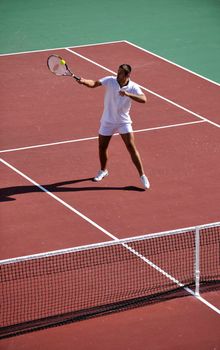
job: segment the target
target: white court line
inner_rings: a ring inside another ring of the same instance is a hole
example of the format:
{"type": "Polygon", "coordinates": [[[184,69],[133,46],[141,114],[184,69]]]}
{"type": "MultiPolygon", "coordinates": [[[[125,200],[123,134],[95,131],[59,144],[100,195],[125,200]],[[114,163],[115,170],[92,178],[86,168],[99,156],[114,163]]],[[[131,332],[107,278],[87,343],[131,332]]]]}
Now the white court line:
{"type": "Polygon", "coordinates": [[[88,222],[92,225],[96,227],[96,228],[104,233],[113,239],[117,238],[100,226],[83,214],[65,202],[57,196],[52,193],[32,179],[10,164],[4,160],[0,158],[0,161],[5,165],[10,168],[22,177],[26,179],[27,181],[31,183],[45,193],[50,196],[64,206],[79,216],[83,219],[88,222]]]}
{"type": "Polygon", "coordinates": [[[207,306],[220,315],[220,309],[219,309],[205,299],[201,296],[199,295],[197,296],[195,295],[196,298],[207,306]]]}
{"type": "Polygon", "coordinates": [[[220,84],[201,75],[191,70],[184,67],[169,60],[161,56],[143,48],[129,41],[125,40],[123,41],[130,45],[138,49],[154,56],[179,68],[188,72],[205,80],[218,86],[220,86],[220,84]]]}
{"type": "MultiPolygon", "coordinates": [[[[12,152],[25,150],[39,148],[43,147],[47,147],[65,144],[79,142],[85,141],[98,139],[98,136],[93,136],[95,137],[89,137],[78,139],[68,140],[55,142],[51,143],[35,145],[22,147],[12,149],[0,150],[0,153],[7,153],[12,152]]],[[[135,133],[150,131],[176,127],[189,125],[201,123],[205,122],[204,120],[200,120],[198,121],[188,122],[176,124],[162,126],[158,127],[146,128],[147,129],[133,130],[134,134],[135,133]]],[[[120,135],[117,133],[113,135],[120,135]]]]}
{"type": "MultiPolygon", "coordinates": [[[[220,84],[197,73],[180,65],[157,54],[153,52],[143,48],[127,40],[117,40],[113,41],[105,42],[86,44],[78,45],[70,45],[67,47],[76,48],[87,47],[112,44],[122,43],[126,43],[135,47],[154,56],[171,64],[172,65],[176,66],[179,68],[184,70],[205,80],[218,86],[220,86],[220,84]]],[[[18,55],[35,53],[40,52],[45,52],[49,51],[62,50],[66,49],[66,45],[65,47],[54,48],[37,50],[33,50],[18,52],[0,54],[0,57],[3,56],[18,55]]]]}
{"type": "MultiPolygon", "coordinates": [[[[213,125],[219,128],[220,128],[220,125],[214,122],[213,122],[207,118],[204,117],[178,104],[171,100],[166,98],[159,94],[158,94],[151,90],[139,84],[138,84],[142,89],[159,98],[175,106],[176,107],[181,109],[195,116],[200,119],[204,120],[213,125]]],[[[69,48],[66,48],[66,50],[87,61],[109,72],[115,75],[117,74],[117,73],[98,63],[76,52],[69,48]]]]}
{"type": "MultiPolygon", "coordinates": [[[[57,196],[52,193],[32,179],[16,168],[7,162],[0,158],[0,161],[5,165],[34,185],[57,201],[89,223],[105,234],[111,238],[115,241],[120,241],[119,238],[118,238],[106,230],[102,227],[86,216],[70,205],[65,202],[57,196]]],[[[199,295],[196,295],[190,288],[186,287],[179,281],[148,259],[125,243],[121,244],[133,254],[137,256],[152,267],[172,281],[181,287],[182,287],[189,293],[201,302],[217,313],[220,314],[220,310],[213,305],[208,302],[199,295]]]]}
{"type": "MultiPolygon", "coordinates": [[[[64,50],[66,49],[66,45],[65,47],[54,48],[46,49],[34,50],[19,52],[10,53],[0,54],[0,58],[2,56],[11,56],[16,55],[29,54],[42,52],[53,51],[60,50],[64,50]]],[[[113,44],[125,42],[125,40],[120,40],[116,41],[113,41],[105,42],[90,44],[78,45],[70,46],[68,47],[77,48],[86,47],[107,45],[109,44],[113,44]]]]}
{"type": "Polygon", "coordinates": [[[97,136],[93,137],[91,137],[85,138],[77,139],[62,141],[55,142],[51,143],[43,144],[28,146],[17,148],[5,150],[1,150],[0,153],[5,153],[19,151],[25,150],[38,148],[45,147],[54,146],[58,145],[71,143],[84,141],[97,139],[99,137],[97,136]]]}

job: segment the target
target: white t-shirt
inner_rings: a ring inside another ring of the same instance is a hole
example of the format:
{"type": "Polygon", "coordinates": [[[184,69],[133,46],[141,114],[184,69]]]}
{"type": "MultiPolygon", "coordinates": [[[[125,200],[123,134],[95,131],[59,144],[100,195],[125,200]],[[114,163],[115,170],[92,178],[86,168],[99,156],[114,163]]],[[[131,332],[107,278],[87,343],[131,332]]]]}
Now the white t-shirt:
{"type": "Polygon", "coordinates": [[[130,80],[126,86],[121,87],[117,81],[117,77],[113,76],[108,76],[99,80],[102,85],[106,87],[106,91],[104,101],[104,108],[101,120],[101,122],[116,123],[118,124],[131,123],[131,118],[129,113],[131,106],[131,99],[127,96],[120,96],[118,91],[122,90],[126,91],[130,93],[138,95],[142,95],[143,93],[138,85],[130,80]]]}

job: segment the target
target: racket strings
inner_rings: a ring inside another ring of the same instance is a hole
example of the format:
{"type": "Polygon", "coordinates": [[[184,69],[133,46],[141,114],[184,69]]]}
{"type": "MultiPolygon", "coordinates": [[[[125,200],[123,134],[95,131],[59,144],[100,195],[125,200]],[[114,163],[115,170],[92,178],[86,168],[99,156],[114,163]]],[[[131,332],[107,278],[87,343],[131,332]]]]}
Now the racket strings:
{"type": "Polygon", "coordinates": [[[66,65],[60,57],[54,56],[50,56],[48,59],[48,66],[51,71],[52,72],[57,75],[67,75],[71,76],[72,74],[68,69],[66,65]]]}

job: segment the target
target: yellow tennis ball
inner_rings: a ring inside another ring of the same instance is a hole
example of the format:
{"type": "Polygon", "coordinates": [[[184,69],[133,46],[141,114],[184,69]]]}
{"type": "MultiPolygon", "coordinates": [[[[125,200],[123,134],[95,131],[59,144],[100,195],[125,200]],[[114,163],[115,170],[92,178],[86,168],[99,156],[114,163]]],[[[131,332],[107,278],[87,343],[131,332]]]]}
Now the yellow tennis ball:
{"type": "Polygon", "coordinates": [[[65,63],[66,63],[64,59],[61,59],[60,63],[61,61],[61,64],[65,65],[65,63]]]}

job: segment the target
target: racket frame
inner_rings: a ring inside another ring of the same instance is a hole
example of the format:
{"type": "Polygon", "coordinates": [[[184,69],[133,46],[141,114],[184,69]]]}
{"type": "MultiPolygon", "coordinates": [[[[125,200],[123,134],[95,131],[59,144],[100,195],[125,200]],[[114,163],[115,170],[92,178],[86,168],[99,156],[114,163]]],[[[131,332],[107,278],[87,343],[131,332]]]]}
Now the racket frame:
{"type": "Polygon", "coordinates": [[[69,69],[68,65],[67,65],[65,60],[60,56],[55,54],[50,55],[47,59],[47,65],[49,70],[54,74],[58,76],[70,76],[74,78],[75,80],[79,81],[81,78],[77,76],[69,69]],[[65,66],[67,72],[69,72],[69,74],[56,74],[56,72],[51,70],[49,63],[49,61],[51,57],[55,57],[59,59],[61,61],[65,62],[65,63],[61,63],[65,66]]]}

